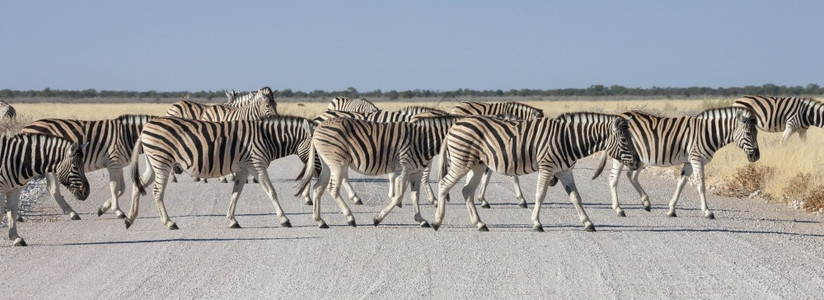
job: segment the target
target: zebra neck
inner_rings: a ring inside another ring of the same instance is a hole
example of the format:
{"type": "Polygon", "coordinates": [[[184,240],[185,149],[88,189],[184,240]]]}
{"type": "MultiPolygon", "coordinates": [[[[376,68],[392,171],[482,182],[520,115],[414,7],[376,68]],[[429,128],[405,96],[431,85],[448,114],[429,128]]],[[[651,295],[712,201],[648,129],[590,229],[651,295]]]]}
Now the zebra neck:
{"type": "Polygon", "coordinates": [[[736,122],[734,118],[727,119],[699,119],[701,125],[694,132],[695,135],[704,135],[702,136],[698,136],[693,140],[698,141],[703,141],[702,146],[707,153],[713,153],[726,145],[734,142],[735,138],[734,133],[736,122]]]}
{"type": "Polygon", "coordinates": [[[567,157],[572,161],[587,157],[595,153],[606,149],[606,141],[609,136],[610,132],[609,124],[587,124],[577,125],[571,124],[566,127],[565,139],[562,146],[566,149],[567,157]],[[581,131],[573,127],[582,126],[581,131]],[[583,132],[583,135],[578,135],[583,132]]]}

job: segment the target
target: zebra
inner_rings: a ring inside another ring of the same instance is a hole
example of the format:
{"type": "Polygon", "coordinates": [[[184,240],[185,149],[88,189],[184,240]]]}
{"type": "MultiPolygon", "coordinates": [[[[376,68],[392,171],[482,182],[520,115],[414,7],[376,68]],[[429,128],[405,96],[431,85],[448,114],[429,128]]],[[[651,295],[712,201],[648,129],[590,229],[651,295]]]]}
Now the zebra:
{"type": "MultiPolygon", "coordinates": [[[[67,119],[41,119],[27,125],[22,129],[22,133],[36,133],[52,135],[74,141],[85,146],[83,161],[85,171],[90,172],[105,168],[109,174],[109,187],[112,196],[102,205],[98,209],[97,215],[100,216],[111,208],[118,218],[125,218],[125,215],[118,205],[118,197],[124,193],[125,185],[122,169],[129,163],[130,155],[144,125],[155,117],[147,115],[123,115],[113,119],[91,121],[67,119]]],[[[79,220],[80,217],[63,198],[53,176],[46,176],[49,191],[64,213],[68,215],[73,220],[79,220]]]]}
{"type": "Polygon", "coordinates": [[[238,106],[216,105],[209,106],[204,109],[199,117],[199,120],[210,121],[253,120],[257,120],[264,117],[277,115],[276,103],[274,99],[274,93],[269,87],[265,87],[256,92],[252,99],[244,101],[248,104],[238,106]]]}
{"type": "Polygon", "coordinates": [[[253,91],[242,94],[233,90],[230,92],[226,91],[227,102],[222,105],[226,106],[239,107],[248,104],[257,99],[258,95],[258,91],[253,91]]]}
{"type": "MultiPolygon", "coordinates": [[[[313,125],[309,119],[290,116],[270,116],[257,121],[253,120],[243,120],[219,122],[211,122],[170,117],[159,117],[146,124],[132,154],[132,173],[134,185],[141,195],[145,193],[138,174],[138,166],[135,158],[141,149],[145,151],[150,167],[149,182],[154,181],[153,195],[156,201],[162,223],[169,229],[177,229],[177,224],[169,219],[163,199],[168,177],[174,166],[178,166],[193,175],[203,177],[215,177],[232,173],[236,173],[227,217],[230,222],[230,228],[241,228],[235,217],[235,207],[246,181],[241,179],[252,173],[256,175],[261,186],[271,200],[282,227],[292,227],[289,219],[285,216],[269,177],[267,168],[273,160],[297,153],[298,147],[308,147],[311,140],[313,125]]],[[[127,229],[133,224],[138,213],[139,195],[135,194],[125,223],[127,229]]]]}
{"type": "MultiPolygon", "coordinates": [[[[675,192],[669,204],[668,216],[676,217],[675,206],[685,183],[693,172],[698,182],[697,186],[701,208],[707,218],[713,219],[714,215],[707,206],[704,179],[704,166],[711,161],[715,152],[724,146],[733,142],[746,153],[749,161],[756,162],[760,156],[758,145],[755,113],[746,108],[737,107],[706,110],[693,117],[688,116],[678,117],[660,117],[643,112],[635,111],[622,113],[621,116],[629,119],[629,130],[643,166],[657,166],[662,167],[683,164],[675,192]]],[[[613,162],[612,169],[609,179],[613,208],[619,216],[626,216],[618,203],[617,186],[623,168],[621,162],[613,162]]],[[[626,176],[640,196],[644,211],[651,211],[649,197],[638,182],[639,169],[627,172],[626,176]]],[[[596,176],[602,171],[604,164],[603,160],[597,169],[596,176]]]]}
{"type": "Polygon", "coordinates": [[[13,106],[3,101],[0,101],[0,119],[14,119],[16,116],[16,111],[13,106]]]}
{"type": "Polygon", "coordinates": [[[23,186],[29,182],[33,177],[40,175],[52,176],[63,185],[67,187],[78,200],[85,200],[89,194],[89,184],[84,174],[83,157],[83,148],[77,143],[60,137],[38,134],[24,134],[9,137],[5,136],[0,137],[0,190],[4,194],[0,199],[0,207],[3,215],[7,215],[9,236],[15,246],[27,246],[26,242],[17,234],[18,202],[23,186]],[[6,214],[6,206],[10,210],[6,214]]]}
{"type": "MultiPolygon", "coordinates": [[[[544,117],[543,111],[537,108],[518,102],[495,102],[491,103],[475,102],[462,102],[453,108],[450,112],[452,114],[464,116],[480,115],[485,116],[494,116],[505,119],[514,120],[530,120],[544,117]]],[[[491,170],[486,169],[480,183],[480,189],[478,192],[477,200],[481,205],[482,208],[490,208],[490,205],[485,198],[485,192],[490,180],[491,170]]],[[[510,180],[513,184],[519,207],[527,208],[527,203],[521,190],[519,180],[517,176],[510,176],[510,180]]]]}
{"type": "MultiPolygon", "coordinates": [[[[411,195],[414,212],[414,219],[422,227],[429,227],[428,221],[421,217],[418,202],[418,193],[421,183],[422,171],[438,153],[441,142],[448,129],[458,118],[453,116],[421,117],[412,122],[383,123],[344,118],[329,119],[321,123],[315,130],[309,155],[310,160],[320,157],[323,163],[322,170],[313,189],[313,218],[318,223],[320,228],[329,228],[320,215],[321,197],[324,189],[328,188],[331,196],[336,200],[349,225],[356,226],[356,222],[350,210],[338,193],[342,180],[347,177],[349,168],[366,175],[398,174],[390,182],[394,187],[391,203],[380,212],[372,221],[376,227],[402,199],[407,184],[411,185],[411,195]]],[[[312,177],[312,166],[307,164],[298,188],[299,192],[307,187],[312,177]]]]}
{"type": "Polygon", "coordinates": [[[791,135],[797,132],[802,141],[806,141],[806,131],[811,125],[819,127],[824,127],[824,103],[811,98],[787,97],[776,97],[752,95],[748,95],[736,99],[732,105],[734,107],[742,107],[747,108],[753,111],[757,119],[757,125],[760,130],[767,132],[783,132],[781,144],[784,144],[791,135]]]}
{"type": "Polygon", "coordinates": [[[581,200],[573,178],[572,169],[577,160],[599,151],[604,151],[634,169],[638,167],[638,156],[629,137],[626,119],[616,115],[593,113],[567,113],[553,119],[542,118],[517,122],[482,116],[473,116],[464,118],[455,123],[449,131],[441,149],[442,164],[439,173],[439,201],[432,227],[436,230],[440,227],[445,213],[445,197],[458,180],[471,170],[476,171],[469,176],[469,182],[462,190],[472,224],[482,231],[488,231],[487,226],[480,219],[472,198],[483,171],[487,168],[506,175],[523,175],[539,172],[534,206],[532,215],[533,231],[544,231],[539,219],[540,211],[547,187],[553,178],[558,178],[562,183],[578,213],[586,231],[595,231],[595,227],[581,206],[581,200]]]}
{"type": "Polygon", "coordinates": [[[358,99],[350,99],[346,97],[338,96],[333,99],[328,106],[326,110],[333,111],[344,111],[362,113],[372,113],[380,111],[373,103],[364,98],[358,99]]]}

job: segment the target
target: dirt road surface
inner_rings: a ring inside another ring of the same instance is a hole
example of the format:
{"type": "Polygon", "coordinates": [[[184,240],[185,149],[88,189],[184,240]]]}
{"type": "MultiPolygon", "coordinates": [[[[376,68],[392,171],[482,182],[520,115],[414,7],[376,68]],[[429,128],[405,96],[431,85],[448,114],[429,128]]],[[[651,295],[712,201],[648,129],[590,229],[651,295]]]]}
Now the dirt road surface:
{"type": "MultiPolygon", "coordinates": [[[[111,213],[98,218],[96,209],[108,196],[105,170],[89,174],[93,194],[84,202],[70,200],[83,219],[76,222],[58,214],[53,199],[41,200],[38,212],[18,228],[29,247],[11,247],[7,240],[0,245],[0,265],[5,275],[0,285],[3,297],[14,298],[294,298],[548,298],[820,298],[824,280],[824,232],[823,217],[760,201],[709,196],[709,203],[717,219],[705,219],[699,209],[695,187],[686,187],[675,219],[664,216],[676,180],[644,174],[640,178],[653,200],[653,212],[642,211],[633,188],[623,179],[619,190],[628,217],[620,218],[611,210],[606,176],[590,181],[594,160],[582,161],[575,173],[586,210],[598,231],[585,233],[562,187],[550,187],[541,216],[546,232],[531,232],[530,210],[517,207],[508,178],[495,175],[488,196],[493,208],[479,210],[491,232],[479,232],[471,225],[458,188],[453,189],[444,224],[439,231],[419,227],[413,219],[409,197],[376,228],[371,220],[387,203],[386,180],[353,176],[353,183],[366,205],[352,206],[359,227],[349,227],[328,194],[323,200],[324,218],[332,228],[320,230],[311,218],[311,208],[292,195],[300,163],[295,156],[274,162],[270,169],[277,192],[294,228],[280,228],[269,200],[257,184],[245,187],[238,206],[238,219],[243,229],[229,229],[226,217],[231,184],[190,182],[186,175],[167,189],[166,206],[181,230],[169,231],[159,221],[152,197],[143,196],[138,220],[129,230],[111,213]]],[[[527,199],[533,202],[536,175],[521,178],[527,199]]],[[[435,207],[424,203],[423,216],[431,222],[435,207]]],[[[126,210],[130,201],[124,196],[121,204],[126,210]]]]}

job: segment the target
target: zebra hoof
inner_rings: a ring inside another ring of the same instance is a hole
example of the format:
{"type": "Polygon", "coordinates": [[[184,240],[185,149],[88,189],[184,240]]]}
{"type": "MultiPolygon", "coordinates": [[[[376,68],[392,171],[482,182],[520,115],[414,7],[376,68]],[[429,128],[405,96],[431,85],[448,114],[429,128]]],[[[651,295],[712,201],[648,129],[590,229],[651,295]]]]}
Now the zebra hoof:
{"type": "Polygon", "coordinates": [[[131,227],[133,223],[127,219],[124,221],[126,229],[129,229],[131,227]]]}
{"type": "Polygon", "coordinates": [[[705,212],[705,217],[708,219],[715,219],[714,214],[711,212],[707,212],[706,214],[705,212]]]}
{"type": "Polygon", "coordinates": [[[624,211],[619,211],[618,213],[617,211],[617,216],[622,217],[626,217],[626,215],[624,211]]]}
{"type": "Polygon", "coordinates": [[[420,223],[420,227],[425,228],[429,228],[430,226],[430,225],[427,221],[423,221],[420,223]]]}
{"type": "Polygon", "coordinates": [[[669,213],[666,215],[669,217],[677,217],[677,215],[674,211],[669,213]]]}
{"type": "Polygon", "coordinates": [[[489,232],[488,226],[484,225],[480,227],[479,226],[478,231],[483,232],[489,232]]]}
{"type": "Polygon", "coordinates": [[[220,180],[220,183],[228,183],[228,181],[224,178],[220,180]]]}
{"type": "Polygon", "coordinates": [[[18,222],[25,222],[24,218],[20,215],[19,214],[16,220],[18,222]]]}
{"type": "Polygon", "coordinates": [[[584,230],[587,232],[596,232],[596,230],[593,224],[588,224],[590,225],[585,226],[584,230]]]}
{"type": "Polygon", "coordinates": [[[535,225],[532,230],[536,232],[544,232],[544,229],[542,225],[535,225]]]}
{"type": "Polygon", "coordinates": [[[651,210],[651,206],[644,206],[643,208],[645,211],[650,212],[651,210]]]}
{"type": "Polygon", "coordinates": [[[236,229],[240,229],[241,227],[238,222],[233,222],[229,227],[229,228],[236,229]]]}
{"type": "Polygon", "coordinates": [[[489,208],[491,207],[489,203],[487,202],[485,202],[481,204],[481,208],[489,208]]]}
{"type": "Polygon", "coordinates": [[[373,224],[376,228],[378,226],[381,221],[379,220],[377,219],[379,218],[373,218],[373,224]]]}
{"type": "Polygon", "coordinates": [[[104,213],[104,211],[103,210],[99,208],[97,213],[98,217],[102,216],[104,213]]]}
{"type": "Polygon", "coordinates": [[[362,200],[358,198],[359,199],[356,199],[352,202],[356,205],[363,205],[363,204],[362,200]]]}
{"type": "Polygon", "coordinates": [[[22,238],[18,238],[14,240],[13,246],[27,246],[27,244],[22,238]]]}
{"type": "Polygon", "coordinates": [[[347,222],[348,224],[349,225],[353,227],[357,227],[356,222],[354,219],[352,220],[351,220],[347,222]]]}
{"type": "Polygon", "coordinates": [[[399,203],[396,205],[396,207],[401,208],[402,208],[403,204],[401,203],[403,202],[399,203]]]}
{"type": "Polygon", "coordinates": [[[124,219],[126,218],[126,214],[121,211],[117,211],[116,213],[116,217],[119,219],[124,219]]]}
{"type": "Polygon", "coordinates": [[[528,208],[527,204],[525,203],[527,202],[522,202],[517,205],[521,208],[528,208]]]}
{"type": "Polygon", "coordinates": [[[434,231],[438,231],[438,230],[440,226],[439,224],[432,224],[432,229],[433,227],[434,231]]]}
{"type": "MultiPolygon", "coordinates": [[[[79,215],[77,213],[73,212],[71,213],[70,214],[70,219],[73,220],[79,220],[81,219],[79,215]]],[[[125,219],[125,216],[124,217],[125,219]]]]}
{"type": "Polygon", "coordinates": [[[177,225],[175,225],[177,224],[173,222],[169,227],[168,225],[168,229],[171,230],[177,230],[179,229],[177,225]]]}
{"type": "Polygon", "coordinates": [[[313,202],[310,200],[307,201],[306,202],[305,200],[304,205],[308,205],[309,206],[313,205],[313,202]]]}
{"type": "Polygon", "coordinates": [[[318,227],[321,229],[328,229],[329,227],[325,222],[321,222],[318,227]]]}
{"type": "Polygon", "coordinates": [[[290,221],[288,219],[287,221],[280,223],[281,227],[287,228],[291,228],[292,226],[290,221]]]}

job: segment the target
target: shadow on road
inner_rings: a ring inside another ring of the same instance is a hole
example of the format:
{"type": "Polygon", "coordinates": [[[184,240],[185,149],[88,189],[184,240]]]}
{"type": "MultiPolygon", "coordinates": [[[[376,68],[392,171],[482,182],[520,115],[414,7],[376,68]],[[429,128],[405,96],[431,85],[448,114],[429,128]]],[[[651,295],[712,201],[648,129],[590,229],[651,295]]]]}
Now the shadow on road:
{"type": "Polygon", "coordinates": [[[316,239],[321,238],[318,236],[313,236],[309,237],[291,237],[269,238],[173,238],[167,239],[145,240],[112,241],[100,242],[90,242],[41,245],[40,246],[52,247],[69,246],[102,245],[136,244],[153,243],[166,243],[189,242],[224,242],[247,241],[266,241],[289,240],[303,240],[316,239]]]}

